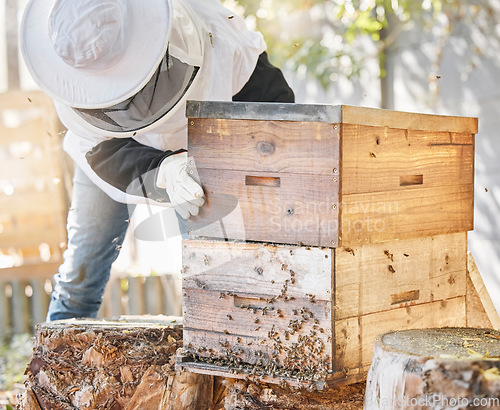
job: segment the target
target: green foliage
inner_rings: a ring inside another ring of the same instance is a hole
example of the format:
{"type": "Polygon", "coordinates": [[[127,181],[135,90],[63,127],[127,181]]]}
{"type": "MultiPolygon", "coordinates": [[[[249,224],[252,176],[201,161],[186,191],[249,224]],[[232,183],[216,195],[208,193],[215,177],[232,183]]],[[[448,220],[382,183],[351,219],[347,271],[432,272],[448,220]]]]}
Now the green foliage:
{"type": "MultiPolygon", "coordinates": [[[[248,19],[255,23],[255,28],[262,32],[266,40],[271,60],[280,67],[305,73],[320,82],[324,88],[328,88],[334,78],[341,75],[349,78],[358,75],[369,59],[380,63],[380,78],[385,75],[385,54],[400,34],[416,25],[420,26],[424,32],[432,30],[434,34],[442,38],[441,45],[452,34],[458,23],[479,25],[476,18],[480,15],[493,19],[494,11],[487,0],[468,1],[450,0],[425,0],[421,1],[407,0],[233,0],[244,12],[248,19]]],[[[436,50],[437,59],[441,50],[436,50]]],[[[474,52],[482,52],[475,47],[474,52]]]]}
{"type": "Polygon", "coordinates": [[[33,348],[31,335],[15,335],[9,344],[0,345],[0,390],[11,390],[14,384],[23,382],[25,377],[24,373],[30,357],[33,348]]]}

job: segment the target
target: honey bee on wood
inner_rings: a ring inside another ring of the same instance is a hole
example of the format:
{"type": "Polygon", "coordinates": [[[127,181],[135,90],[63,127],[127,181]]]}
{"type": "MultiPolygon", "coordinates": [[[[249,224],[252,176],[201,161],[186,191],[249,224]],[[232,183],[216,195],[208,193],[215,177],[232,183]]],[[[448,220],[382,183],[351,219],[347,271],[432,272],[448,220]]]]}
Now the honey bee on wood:
{"type": "Polygon", "coordinates": [[[384,254],[392,261],[393,261],[393,254],[388,251],[389,250],[384,250],[384,254]]]}
{"type": "Polygon", "coordinates": [[[355,253],[353,249],[351,248],[344,248],[344,251],[351,254],[353,256],[355,256],[355,253]]]}

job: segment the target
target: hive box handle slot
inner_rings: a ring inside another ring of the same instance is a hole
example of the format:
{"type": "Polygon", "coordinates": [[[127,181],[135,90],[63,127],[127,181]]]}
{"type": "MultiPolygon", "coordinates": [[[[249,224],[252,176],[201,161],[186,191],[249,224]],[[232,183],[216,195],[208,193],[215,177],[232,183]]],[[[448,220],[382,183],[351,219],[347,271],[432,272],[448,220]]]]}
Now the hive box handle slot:
{"type": "Polygon", "coordinates": [[[276,187],[280,187],[281,184],[280,177],[255,176],[251,176],[247,175],[245,178],[245,185],[248,186],[259,186],[276,187]]]}
{"type": "Polygon", "coordinates": [[[423,175],[408,175],[406,176],[401,176],[400,179],[400,186],[420,185],[423,184],[423,175]]]}
{"type": "Polygon", "coordinates": [[[265,298],[261,297],[241,297],[234,295],[234,306],[238,308],[246,308],[256,310],[262,310],[267,307],[269,303],[265,298]]]}

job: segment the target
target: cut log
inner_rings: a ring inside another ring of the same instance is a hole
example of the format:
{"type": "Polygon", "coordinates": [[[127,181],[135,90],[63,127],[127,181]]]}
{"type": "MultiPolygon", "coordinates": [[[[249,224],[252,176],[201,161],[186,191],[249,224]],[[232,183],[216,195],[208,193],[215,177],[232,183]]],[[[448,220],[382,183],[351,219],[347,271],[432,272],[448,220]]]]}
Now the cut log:
{"type": "Polygon", "coordinates": [[[456,328],[442,328],[440,329],[427,329],[393,332],[382,335],[375,341],[373,359],[368,376],[365,400],[365,410],[385,409],[448,409],[477,408],[500,409],[500,332],[486,329],[456,328]]]}
{"type": "Polygon", "coordinates": [[[182,327],[180,318],[161,316],[126,316],[115,320],[65,320],[43,323],[36,326],[34,352],[26,370],[26,391],[18,408],[27,410],[46,409],[193,409],[209,408],[212,401],[213,377],[175,372],[173,358],[176,350],[182,346],[182,327]]]}

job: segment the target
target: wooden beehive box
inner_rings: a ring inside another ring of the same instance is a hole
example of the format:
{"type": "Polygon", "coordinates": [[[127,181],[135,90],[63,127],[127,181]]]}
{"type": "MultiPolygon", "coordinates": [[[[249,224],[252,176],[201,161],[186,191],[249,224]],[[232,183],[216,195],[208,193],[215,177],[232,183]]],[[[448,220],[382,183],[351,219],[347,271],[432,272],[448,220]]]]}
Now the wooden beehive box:
{"type": "Polygon", "coordinates": [[[193,102],[188,104],[190,169],[205,187],[208,205],[199,216],[188,221],[191,239],[183,241],[183,265],[184,348],[188,354],[181,365],[193,371],[245,377],[254,373],[271,382],[304,383],[318,388],[363,380],[370,365],[374,338],[381,332],[411,328],[467,325],[467,231],[473,229],[473,177],[474,140],[478,119],[415,114],[345,106],[239,103],[193,102]]]}
{"type": "Polygon", "coordinates": [[[474,136],[477,131],[477,119],[408,113],[358,107],[290,104],[192,102],[188,104],[189,132],[189,154],[193,159],[210,202],[199,217],[189,222],[193,235],[268,242],[334,247],[467,231],[473,229],[474,136]],[[237,208],[222,220],[211,219],[210,198],[219,206],[221,198],[231,205],[231,198],[237,198],[237,208]]]}

